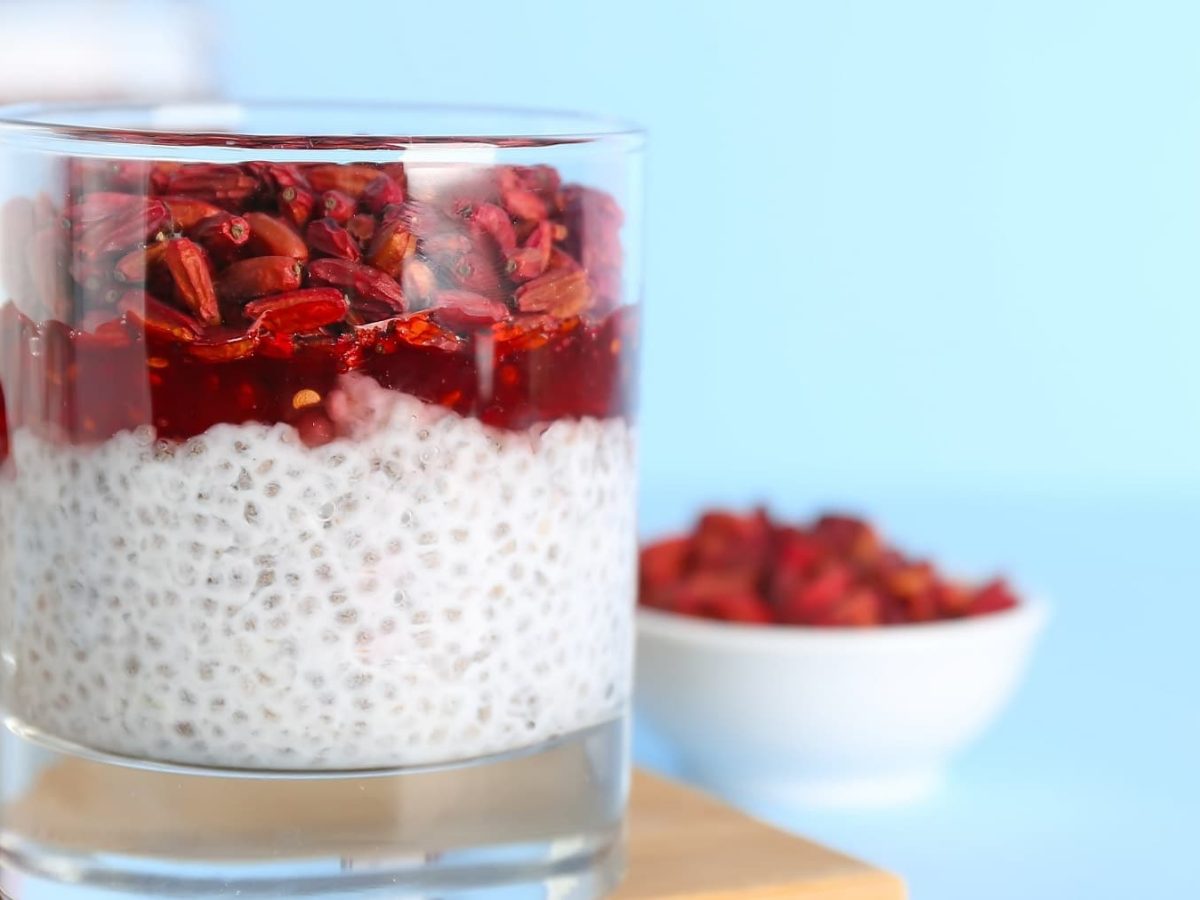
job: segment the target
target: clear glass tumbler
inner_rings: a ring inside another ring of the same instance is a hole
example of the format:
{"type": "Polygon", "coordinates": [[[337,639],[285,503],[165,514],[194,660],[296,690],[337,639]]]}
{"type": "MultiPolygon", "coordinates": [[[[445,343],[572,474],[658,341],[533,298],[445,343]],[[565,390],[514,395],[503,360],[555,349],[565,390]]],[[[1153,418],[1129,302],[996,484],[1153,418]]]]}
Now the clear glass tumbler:
{"type": "Polygon", "coordinates": [[[190,104],[157,107],[11,108],[0,112],[0,799],[0,891],[14,898],[144,896],[597,896],[616,882],[628,774],[627,728],[635,583],[635,392],[640,272],[641,134],[625,126],[568,115],[414,107],[190,104]]]}

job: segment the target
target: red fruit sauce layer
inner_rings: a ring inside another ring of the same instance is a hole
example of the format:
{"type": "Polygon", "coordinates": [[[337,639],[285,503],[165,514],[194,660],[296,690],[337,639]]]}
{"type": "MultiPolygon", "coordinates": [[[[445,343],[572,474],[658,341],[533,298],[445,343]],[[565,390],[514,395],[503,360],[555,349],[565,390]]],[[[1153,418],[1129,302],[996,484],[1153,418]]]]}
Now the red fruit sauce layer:
{"type": "Polygon", "coordinates": [[[628,416],[632,411],[638,316],[621,298],[621,211],[611,196],[579,185],[563,185],[552,167],[251,163],[230,165],[74,160],[68,163],[66,198],[58,204],[46,195],[9,200],[1,212],[0,278],[10,298],[0,308],[0,462],[7,458],[10,432],[23,425],[58,440],[81,443],[106,439],[120,430],[152,425],[161,439],[185,439],[219,423],[290,422],[311,445],[337,436],[323,404],[340,376],[353,371],[371,376],[381,384],[501,428],[518,429],[562,418],[628,416]]]}
{"type": "Polygon", "coordinates": [[[929,562],[913,559],[886,545],[874,528],[864,521],[843,515],[826,515],[810,525],[792,525],[772,520],[764,510],[742,515],[716,510],[703,515],[691,534],[650,544],[642,548],[640,564],[640,604],[685,615],[740,623],[821,626],[876,626],[961,618],[1004,611],[1017,605],[1017,598],[1003,579],[971,586],[947,579],[929,562]]]}

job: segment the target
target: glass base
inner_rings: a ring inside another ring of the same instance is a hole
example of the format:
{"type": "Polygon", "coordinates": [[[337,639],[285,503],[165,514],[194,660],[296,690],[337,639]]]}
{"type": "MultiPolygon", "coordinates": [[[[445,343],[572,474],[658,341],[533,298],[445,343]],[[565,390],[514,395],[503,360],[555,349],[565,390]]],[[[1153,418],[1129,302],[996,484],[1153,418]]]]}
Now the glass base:
{"type": "Polygon", "coordinates": [[[134,760],[66,752],[9,729],[0,730],[0,894],[11,900],[111,900],[156,897],[483,898],[594,898],[613,889],[622,871],[621,825],[628,785],[627,722],[622,718],[520,754],[482,758],[452,767],[342,774],[264,773],[138,765],[134,760]]]}

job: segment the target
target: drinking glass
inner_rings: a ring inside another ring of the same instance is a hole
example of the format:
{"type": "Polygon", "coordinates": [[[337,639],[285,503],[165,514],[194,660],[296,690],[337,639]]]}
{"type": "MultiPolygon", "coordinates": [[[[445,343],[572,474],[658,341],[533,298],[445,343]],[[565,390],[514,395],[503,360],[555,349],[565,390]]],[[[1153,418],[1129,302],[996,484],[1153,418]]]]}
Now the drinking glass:
{"type": "Polygon", "coordinates": [[[627,728],[636,570],[634,415],[640,272],[640,133],[624,125],[565,114],[419,107],[213,103],[146,107],[8,108],[0,114],[0,888],[13,898],[131,896],[597,896],[616,882],[628,775],[627,728]]]}

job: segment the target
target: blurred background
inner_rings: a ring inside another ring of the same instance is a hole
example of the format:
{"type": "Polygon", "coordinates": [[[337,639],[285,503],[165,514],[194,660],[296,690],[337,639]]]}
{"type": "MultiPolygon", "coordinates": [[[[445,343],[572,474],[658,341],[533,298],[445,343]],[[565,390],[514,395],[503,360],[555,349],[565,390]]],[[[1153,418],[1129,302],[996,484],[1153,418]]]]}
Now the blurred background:
{"type": "Polygon", "coordinates": [[[649,128],[647,314],[643,460],[646,485],[736,492],[790,489],[821,499],[868,500],[878,490],[1055,494],[1197,491],[1200,486],[1200,414],[1190,401],[1200,390],[1193,349],[1200,313],[1195,247],[1200,246],[1200,98],[1195,43],[1200,13],[1181,2],[905,2],[690,4],[506,2],[456,4],[452,23],[441,4],[212,2],[222,86],[237,94],[375,98],[581,108],[629,116],[649,128]]]}
{"type": "MultiPolygon", "coordinates": [[[[1200,329],[1200,8],[1183,0],[979,0],[693,3],[471,2],[90,2],[0,0],[0,95],[15,99],[76,93],[375,99],[577,108],[632,118],[650,130],[643,408],[643,526],[648,534],[683,526],[705,503],[766,501],[786,514],[840,506],[872,515],[894,539],[964,572],[1005,571],[1052,602],[1055,618],[1024,691],[999,728],[962,760],[945,792],[917,808],[884,813],[811,813],[778,820],[904,873],[918,898],[1185,896],[1200,887],[1189,860],[1200,794],[1200,722],[1194,700],[1200,519],[1200,372],[1195,347],[1200,329]]],[[[670,769],[670,752],[641,730],[636,748],[642,762],[670,769]]]]}

